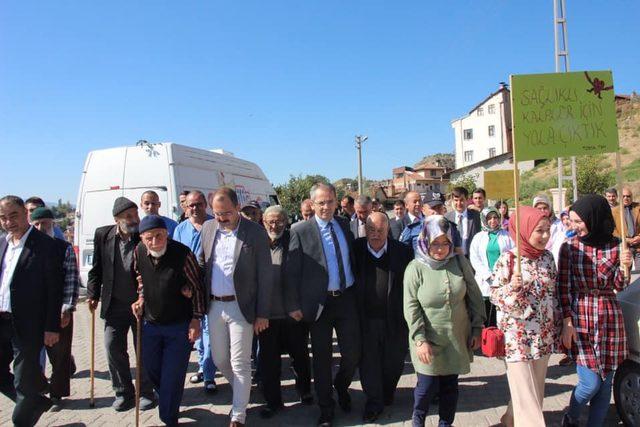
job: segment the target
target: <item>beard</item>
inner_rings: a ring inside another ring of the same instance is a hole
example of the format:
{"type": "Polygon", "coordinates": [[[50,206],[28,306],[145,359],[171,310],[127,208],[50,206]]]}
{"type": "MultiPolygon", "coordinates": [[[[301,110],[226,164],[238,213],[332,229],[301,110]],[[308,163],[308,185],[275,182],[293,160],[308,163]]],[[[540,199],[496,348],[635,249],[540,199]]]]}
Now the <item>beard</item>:
{"type": "Polygon", "coordinates": [[[150,249],[148,251],[151,256],[155,258],[159,258],[163,256],[166,252],[167,248],[166,245],[164,248],[159,251],[154,251],[150,249]]]}
{"type": "Polygon", "coordinates": [[[53,238],[55,237],[54,228],[52,227],[46,230],[45,231],[45,235],[46,233],[49,237],[53,238]]]}
{"type": "Polygon", "coordinates": [[[283,236],[284,230],[278,233],[268,232],[268,235],[271,240],[274,241],[278,239],[283,236]]]}
{"type": "Polygon", "coordinates": [[[127,234],[133,234],[137,232],[138,230],[138,225],[137,223],[131,224],[127,224],[127,223],[123,221],[119,223],[120,230],[124,233],[127,234]]]}

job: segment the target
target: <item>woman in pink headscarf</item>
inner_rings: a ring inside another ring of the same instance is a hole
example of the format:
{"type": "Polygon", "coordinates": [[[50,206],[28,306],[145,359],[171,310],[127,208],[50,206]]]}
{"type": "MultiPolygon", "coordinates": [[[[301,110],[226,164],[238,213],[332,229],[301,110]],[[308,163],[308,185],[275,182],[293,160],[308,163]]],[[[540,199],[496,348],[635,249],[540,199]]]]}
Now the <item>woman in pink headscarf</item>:
{"type": "Polygon", "coordinates": [[[555,284],[557,272],[553,256],[546,247],[550,237],[550,221],[548,215],[532,207],[522,207],[510,218],[509,233],[515,243],[517,239],[515,227],[517,218],[521,218],[519,232],[520,272],[515,271],[517,249],[515,248],[502,254],[495,265],[491,291],[491,301],[497,308],[497,325],[504,334],[505,344],[505,359],[511,398],[511,403],[502,421],[505,425],[526,426],[544,426],[543,408],[544,389],[547,367],[550,355],[556,350],[559,338],[560,326],[555,284]]]}

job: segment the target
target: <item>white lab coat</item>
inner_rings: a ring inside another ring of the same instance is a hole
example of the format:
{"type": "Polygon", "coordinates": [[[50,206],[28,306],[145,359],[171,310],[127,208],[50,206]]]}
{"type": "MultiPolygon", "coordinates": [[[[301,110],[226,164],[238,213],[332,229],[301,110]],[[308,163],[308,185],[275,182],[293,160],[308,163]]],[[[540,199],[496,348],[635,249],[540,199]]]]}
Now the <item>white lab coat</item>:
{"type": "MultiPolygon", "coordinates": [[[[489,236],[487,231],[481,231],[475,235],[471,243],[469,254],[469,259],[475,271],[475,279],[484,297],[490,297],[490,288],[493,271],[489,269],[488,259],[486,253],[489,240],[489,236]]],[[[514,247],[514,243],[506,230],[499,230],[497,239],[500,250],[500,254],[514,247]]]]}

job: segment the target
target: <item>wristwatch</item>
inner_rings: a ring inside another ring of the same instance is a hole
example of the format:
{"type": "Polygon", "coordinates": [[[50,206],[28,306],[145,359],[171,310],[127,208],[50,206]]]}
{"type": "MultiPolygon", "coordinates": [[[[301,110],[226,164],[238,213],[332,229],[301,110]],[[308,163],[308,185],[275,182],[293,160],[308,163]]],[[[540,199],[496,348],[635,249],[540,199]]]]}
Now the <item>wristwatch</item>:
{"type": "Polygon", "coordinates": [[[416,347],[419,347],[426,341],[422,340],[415,340],[415,343],[416,347]]]}

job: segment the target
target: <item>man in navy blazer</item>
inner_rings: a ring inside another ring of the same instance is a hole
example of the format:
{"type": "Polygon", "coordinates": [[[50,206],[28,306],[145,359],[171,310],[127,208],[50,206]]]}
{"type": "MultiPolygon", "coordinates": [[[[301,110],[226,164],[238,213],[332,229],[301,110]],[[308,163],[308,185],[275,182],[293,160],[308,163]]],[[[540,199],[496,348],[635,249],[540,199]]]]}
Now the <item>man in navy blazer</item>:
{"type": "Polygon", "coordinates": [[[16,402],[11,418],[15,426],[34,426],[44,411],[51,407],[51,400],[44,396],[47,382],[41,372],[39,357],[43,345],[52,346],[59,340],[63,280],[61,260],[53,239],[29,225],[25,204],[18,196],[5,196],[0,201],[0,224],[9,233],[0,243],[0,392],[16,402]],[[9,365],[13,361],[13,374],[10,373],[9,365]]]}

